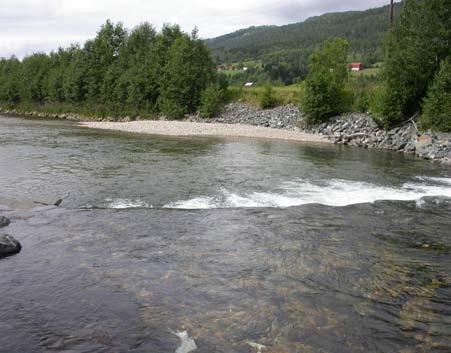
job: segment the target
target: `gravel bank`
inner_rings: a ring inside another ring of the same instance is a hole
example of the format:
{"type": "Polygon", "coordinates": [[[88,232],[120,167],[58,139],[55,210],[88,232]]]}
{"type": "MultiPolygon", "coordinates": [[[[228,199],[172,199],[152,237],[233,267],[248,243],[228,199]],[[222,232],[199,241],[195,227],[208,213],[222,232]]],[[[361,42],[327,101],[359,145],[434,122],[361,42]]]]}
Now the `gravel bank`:
{"type": "Polygon", "coordinates": [[[129,122],[81,122],[80,125],[91,128],[103,129],[147,134],[177,136],[207,136],[259,138],[288,140],[312,142],[330,142],[328,139],[318,134],[304,133],[306,132],[268,128],[270,127],[255,126],[236,124],[210,123],[204,123],[180,121],[133,121],[129,122]]]}

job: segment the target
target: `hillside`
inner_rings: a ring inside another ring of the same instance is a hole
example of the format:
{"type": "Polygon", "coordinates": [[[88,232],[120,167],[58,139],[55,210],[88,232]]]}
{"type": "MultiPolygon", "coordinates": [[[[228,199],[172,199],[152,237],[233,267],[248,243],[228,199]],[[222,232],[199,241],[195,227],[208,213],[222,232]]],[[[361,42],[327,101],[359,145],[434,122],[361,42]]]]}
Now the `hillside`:
{"type": "MultiPolygon", "coordinates": [[[[302,77],[305,73],[308,58],[313,50],[327,39],[333,37],[341,37],[347,39],[350,44],[350,59],[364,62],[367,66],[382,60],[382,53],[381,44],[389,28],[389,6],[362,11],[354,11],[335,13],[330,13],[308,19],[303,22],[280,26],[267,26],[251,27],[218,37],[206,40],[207,45],[211,48],[213,54],[218,63],[235,62],[247,60],[261,60],[264,66],[278,67],[282,62],[285,66],[285,71],[292,71],[286,75],[302,77]]],[[[403,2],[395,3],[395,16],[399,15],[403,2]]]]}

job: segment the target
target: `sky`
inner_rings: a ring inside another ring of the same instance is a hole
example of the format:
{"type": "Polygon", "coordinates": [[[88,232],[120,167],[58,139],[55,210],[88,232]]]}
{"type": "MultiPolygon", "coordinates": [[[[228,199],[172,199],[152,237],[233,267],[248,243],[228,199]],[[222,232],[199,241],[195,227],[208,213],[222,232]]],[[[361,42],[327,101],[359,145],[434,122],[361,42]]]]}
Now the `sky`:
{"type": "Polygon", "coordinates": [[[353,10],[362,10],[389,4],[388,0],[230,0],[224,1],[202,0],[38,0],[0,0],[0,58],[15,55],[20,58],[28,54],[41,51],[48,52],[59,47],[66,47],[73,43],[82,43],[89,38],[93,38],[101,25],[108,19],[117,22],[122,22],[126,28],[131,28],[147,20],[158,28],[165,23],[179,24],[185,32],[190,32],[197,25],[201,38],[210,38],[251,26],[266,25],[279,25],[303,21],[307,18],[329,12],[353,10]]]}

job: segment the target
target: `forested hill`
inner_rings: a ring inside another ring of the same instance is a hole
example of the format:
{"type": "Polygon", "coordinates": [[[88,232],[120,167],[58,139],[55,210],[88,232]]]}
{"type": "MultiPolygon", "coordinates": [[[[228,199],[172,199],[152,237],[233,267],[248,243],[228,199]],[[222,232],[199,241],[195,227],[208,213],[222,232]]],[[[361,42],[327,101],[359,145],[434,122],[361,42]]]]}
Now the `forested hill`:
{"type": "MultiPolygon", "coordinates": [[[[389,14],[390,10],[388,6],[361,11],[353,11],[327,14],[310,18],[303,22],[281,26],[268,26],[252,27],[215,38],[206,40],[207,45],[212,49],[213,55],[219,62],[233,62],[245,60],[266,59],[273,57],[284,56],[294,52],[309,53],[328,38],[335,37],[342,37],[349,41],[351,55],[370,64],[380,60],[382,56],[380,45],[389,27],[389,14]]],[[[399,14],[403,2],[395,3],[395,17],[399,14]]]]}

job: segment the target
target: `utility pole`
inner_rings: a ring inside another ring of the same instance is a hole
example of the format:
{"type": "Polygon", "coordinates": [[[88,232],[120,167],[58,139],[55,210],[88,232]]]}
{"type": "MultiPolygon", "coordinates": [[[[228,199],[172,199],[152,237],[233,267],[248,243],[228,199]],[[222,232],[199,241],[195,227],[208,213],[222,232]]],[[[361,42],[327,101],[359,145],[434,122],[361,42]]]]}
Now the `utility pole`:
{"type": "Polygon", "coordinates": [[[391,0],[390,3],[390,28],[394,27],[393,26],[394,9],[394,0],[391,0]]]}

